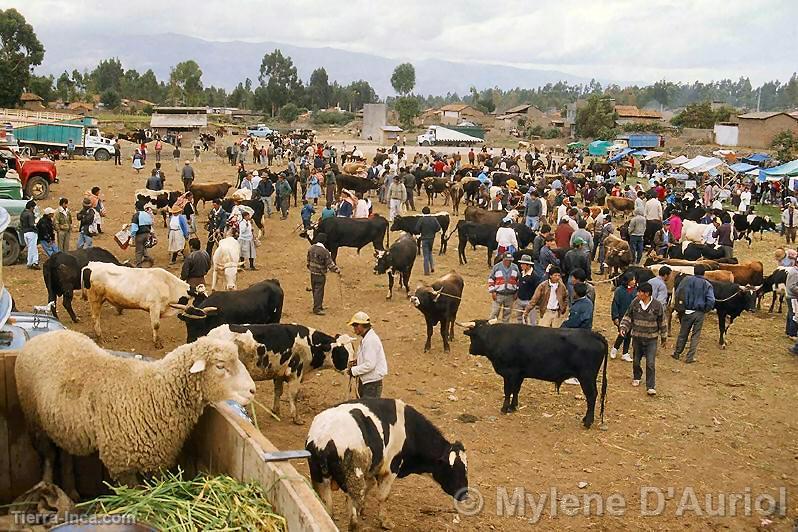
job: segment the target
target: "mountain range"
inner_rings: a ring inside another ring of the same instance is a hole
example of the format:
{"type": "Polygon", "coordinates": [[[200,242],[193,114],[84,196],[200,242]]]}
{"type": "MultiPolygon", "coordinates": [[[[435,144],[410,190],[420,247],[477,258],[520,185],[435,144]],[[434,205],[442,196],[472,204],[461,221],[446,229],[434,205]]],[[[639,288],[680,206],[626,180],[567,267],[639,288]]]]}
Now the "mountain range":
{"type": "MultiPolygon", "coordinates": [[[[46,49],[44,64],[36,72],[57,75],[65,71],[93,69],[101,60],[114,57],[119,58],[124,68],[133,68],[142,73],[151,68],[159,79],[167,80],[172,66],[187,59],[196,59],[203,72],[203,82],[206,87],[212,85],[230,90],[239,82],[249,78],[256,84],[263,55],[277,48],[292,58],[301,79],[307,82],[313,70],[323,65],[330,80],[343,84],[362,79],[369,82],[381,98],[394,95],[390,80],[394,67],[403,61],[371,54],[359,53],[329,47],[315,48],[273,42],[209,41],[174,33],[140,36],[101,36],[84,33],[78,34],[60,33],[40,36],[46,49]]],[[[553,70],[535,70],[495,64],[463,63],[434,59],[415,60],[406,57],[414,65],[416,72],[416,85],[414,92],[425,95],[444,95],[448,92],[466,95],[472,85],[480,89],[491,87],[509,89],[517,87],[532,88],[559,81],[574,83],[587,83],[588,79],[553,70]]]]}

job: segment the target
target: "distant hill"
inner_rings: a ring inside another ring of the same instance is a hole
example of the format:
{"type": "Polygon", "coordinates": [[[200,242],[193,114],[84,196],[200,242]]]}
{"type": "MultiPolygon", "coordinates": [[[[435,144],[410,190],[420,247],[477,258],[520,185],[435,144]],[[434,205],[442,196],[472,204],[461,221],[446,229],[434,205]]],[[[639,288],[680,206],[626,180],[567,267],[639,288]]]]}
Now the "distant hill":
{"type": "MultiPolygon", "coordinates": [[[[332,48],[311,48],[271,42],[250,43],[242,42],[213,42],[176,34],[165,34],[138,37],[55,34],[39,36],[46,48],[44,64],[36,71],[57,76],[65,70],[92,68],[102,59],[118,56],[125,68],[134,68],[141,73],[151,68],[160,79],[168,79],[170,67],[185,59],[195,59],[203,70],[203,84],[232,89],[237,83],[248,77],[256,83],[262,56],[276,48],[292,58],[301,78],[307,82],[313,70],[322,66],[326,68],[329,78],[343,84],[363,78],[373,86],[381,98],[394,94],[389,81],[394,67],[402,61],[369,54],[358,53],[332,48]]],[[[425,95],[444,95],[451,91],[465,96],[472,85],[480,89],[497,86],[506,89],[518,87],[533,88],[558,81],[585,82],[589,80],[557,71],[525,69],[492,64],[462,63],[439,60],[410,60],[416,68],[417,83],[414,92],[425,95]]]]}

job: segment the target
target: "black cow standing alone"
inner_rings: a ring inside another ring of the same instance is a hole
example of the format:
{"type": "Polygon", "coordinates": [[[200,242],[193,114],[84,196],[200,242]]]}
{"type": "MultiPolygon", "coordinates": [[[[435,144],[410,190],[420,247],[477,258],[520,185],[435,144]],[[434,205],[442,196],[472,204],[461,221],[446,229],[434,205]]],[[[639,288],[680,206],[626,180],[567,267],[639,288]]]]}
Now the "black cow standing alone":
{"type": "Polygon", "coordinates": [[[256,283],[242,290],[226,291],[215,292],[203,300],[195,299],[195,302],[178,315],[179,319],[185,322],[187,333],[187,344],[194,341],[216,327],[227,324],[259,324],[278,323],[282,316],[284,293],[278,280],[274,279],[256,283]]]}
{"type": "Polygon", "coordinates": [[[85,249],[80,249],[68,252],[60,252],[55,254],[44,263],[42,270],[45,284],[48,294],[48,298],[54,318],[58,319],[56,305],[58,296],[63,296],[63,305],[73,322],[76,323],[80,321],[73,310],[72,303],[73,291],[80,288],[81,284],[80,280],[81,270],[91,262],[105,262],[120,265],[120,261],[110,252],[98,246],[85,249]]]}
{"type": "MultiPolygon", "coordinates": [[[[404,231],[415,235],[419,234],[416,229],[419,221],[424,216],[434,216],[438,221],[441,227],[441,240],[439,254],[445,254],[447,249],[448,239],[446,233],[450,223],[450,215],[446,211],[434,214],[426,215],[400,215],[395,217],[390,228],[391,231],[404,231]]],[[[418,247],[418,254],[420,254],[420,241],[418,247]]]]}
{"type": "Polygon", "coordinates": [[[582,329],[567,329],[530,326],[519,324],[506,324],[483,320],[462,324],[467,329],[463,332],[471,339],[470,354],[488,357],[495,372],[504,378],[504,400],[501,413],[515,412],[518,406],[518,394],[525,378],[532,378],[555,383],[557,390],[566,379],[573,377],[578,379],[587,403],[587,411],[583,419],[584,426],[589,429],[594,421],[595,405],[598,394],[596,380],[603,361],[603,378],[601,394],[601,420],[603,424],[607,379],[607,367],[608,345],[606,339],[598,333],[582,329]]]}
{"type": "Polygon", "coordinates": [[[341,217],[331,217],[321,220],[315,228],[312,227],[300,235],[305,237],[314,244],[316,235],[323,233],[327,235],[326,246],[335,262],[337,258],[337,252],[340,247],[352,247],[357,249],[358,251],[370,243],[374,246],[375,251],[385,251],[384,243],[388,225],[388,221],[380,215],[365,219],[356,219],[341,217]]]}
{"type": "Polygon", "coordinates": [[[374,274],[383,274],[387,273],[389,287],[386,299],[391,299],[394,283],[394,275],[399,273],[399,281],[400,289],[403,284],[409,298],[409,282],[416,256],[417,243],[415,238],[409,233],[403,232],[401,236],[390,247],[388,251],[376,251],[376,262],[374,269],[374,274]]]}
{"type": "Polygon", "coordinates": [[[305,447],[310,453],[308,460],[310,475],[313,486],[328,510],[332,515],[332,490],[339,488],[348,496],[350,521],[349,530],[357,530],[365,499],[370,488],[376,487],[380,525],[386,530],[394,527],[388,519],[385,503],[396,478],[403,478],[413,474],[428,474],[449,495],[459,501],[468,496],[467,458],[464,446],[458,440],[451,444],[434,425],[415,409],[398,399],[376,399],[368,398],[341,404],[323,411],[314,418],[308,433],[305,447]]]}
{"type": "Polygon", "coordinates": [[[453,271],[436,280],[431,286],[423,285],[417,288],[410,301],[424,315],[426,323],[426,341],[424,351],[429,351],[431,346],[431,339],[434,326],[440,322],[440,330],[445,353],[450,351],[449,341],[454,340],[454,325],[462,298],[464,283],[463,277],[453,271]]]}

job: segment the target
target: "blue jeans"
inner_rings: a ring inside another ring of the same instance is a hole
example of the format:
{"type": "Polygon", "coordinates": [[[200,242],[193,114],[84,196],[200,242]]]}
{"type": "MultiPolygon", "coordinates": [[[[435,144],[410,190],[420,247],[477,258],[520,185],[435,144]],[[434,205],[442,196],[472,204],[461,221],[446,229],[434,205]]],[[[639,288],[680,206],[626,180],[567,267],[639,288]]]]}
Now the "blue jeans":
{"type": "Polygon", "coordinates": [[[90,236],[80,232],[78,236],[77,243],[77,249],[85,249],[93,247],[93,238],[90,236]]]}
{"type": "Polygon", "coordinates": [[[786,319],[786,326],[785,331],[787,335],[793,337],[798,336],[798,324],[793,319],[792,299],[786,297],[786,305],[788,309],[786,319]]]}
{"type": "Polygon", "coordinates": [[[56,253],[60,251],[57,244],[54,242],[49,242],[41,241],[40,243],[43,250],[46,256],[49,257],[56,253]]]}
{"type": "Polygon", "coordinates": [[[432,250],[434,240],[425,239],[421,241],[421,248],[423,259],[424,274],[430,274],[434,269],[432,250]]]}
{"type": "Polygon", "coordinates": [[[539,224],[539,217],[537,216],[526,216],[526,225],[532,229],[533,230],[538,230],[539,224]]]}
{"type": "Polygon", "coordinates": [[[633,257],[633,262],[638,263],[642,260],[644,245],[643,236],[631,235],[630,238],[630,245],[633,257]]]}

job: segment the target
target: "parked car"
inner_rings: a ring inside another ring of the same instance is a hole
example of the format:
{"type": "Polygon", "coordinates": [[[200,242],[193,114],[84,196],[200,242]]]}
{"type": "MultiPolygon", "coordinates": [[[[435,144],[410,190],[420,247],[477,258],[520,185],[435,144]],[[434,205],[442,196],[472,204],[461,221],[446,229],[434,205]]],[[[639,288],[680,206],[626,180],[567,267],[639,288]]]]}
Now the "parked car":
{"type": "Polygon", "coordinates": [[[19,229],[19,218],[28,200],[22,198],[22,184],[13,171],[9,171],[5,178],[0,178],[0,227],[2,227],[2,264],[7,266],[15,264],[25,246],[24,238],[19,229]]]}
{"type": "Polygon", "coordinates": [[[47,199],[51,185],[58,182],[56,165],[53,161],[45,159],[26,158],[9,146],[0,144],[0,155],[7,167],[17,173],[25,196],[37,200],[47,199]]]}

